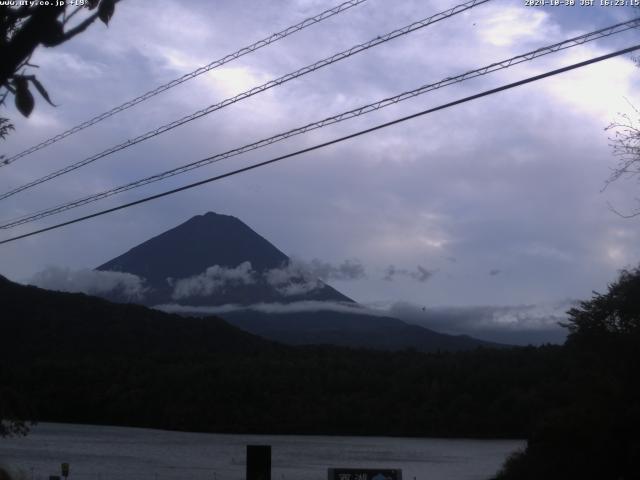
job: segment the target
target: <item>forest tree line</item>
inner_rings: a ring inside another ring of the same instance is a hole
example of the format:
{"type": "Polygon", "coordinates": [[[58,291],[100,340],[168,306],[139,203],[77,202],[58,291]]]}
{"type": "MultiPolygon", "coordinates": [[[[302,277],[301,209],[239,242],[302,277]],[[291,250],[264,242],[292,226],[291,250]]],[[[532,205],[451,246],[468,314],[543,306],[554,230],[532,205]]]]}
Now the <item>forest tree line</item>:
{"type": "Polygon", "coordinates": [[[569,339],[564,346],[521,347],[449,353],[389,352],[331,347],[287,347],[255,337],[214,318],[183,318],[132,305],[118,305],[79,294],[60,294],[3,281],[1,299],[3,348],[0,354],[0,383],[19,408],[20,417],[42,421],[106,424],[210,432],[424,436],[496,438],[528,438],[528,450],[511,458],[498,478],[577,478],[638,478],[640,451],[640,271],[625,272],[606,294],[597,294],[569,312],[569,339]]]}

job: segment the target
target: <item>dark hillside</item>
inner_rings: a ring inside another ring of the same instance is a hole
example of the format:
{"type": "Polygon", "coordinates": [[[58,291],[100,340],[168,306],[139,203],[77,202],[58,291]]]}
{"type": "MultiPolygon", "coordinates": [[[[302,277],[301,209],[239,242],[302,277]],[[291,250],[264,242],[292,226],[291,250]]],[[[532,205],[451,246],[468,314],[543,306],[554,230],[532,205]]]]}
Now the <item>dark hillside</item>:
{"type": "Polygon", "coordinates": [[[0,358],[12,357],[17,355],[34,357],[53,355],[69,356],[91,354],[192,354],[212,352],[242,352],[270,346],[270,342],[236,328],[216,317],[191,318],[168,314],[137,305],[111,303],[106,300],[81,294],[54,292],[10,282],[3,278],[0,282],[0,311],[3,319],[0,323],[0,336],[3,340],[0,358]]]}
{"type": "Polygon", "coordinates": [[[506,346],[482,341],[463,335],[458,336],[443,334],[415,325],[408,324],[397,319],[388,317],[327,311],[303,312],[273,315],[251,310],[242,310],[222,315],[226,320],[233,325],[266,338],[290,345],[326,345],[396,351],[411,348],[424,352],[472,350],[479,347],[488,347],[503,348],[506,346]]]}
{"type": "MultiPolygon", "coordinates": [[[[20,398],[21,411],[40,421],[125,425],[195,431],[226,432],[503,437],[523,437],[542,408],[556,397],[562,369],[557,368],[560,348],[479,350],[454,354],[425,354],[414,351],[389,352],[331,347],[288,347],[269,342],[239,330],[216,318],[183,318],[138,306],[117,304],[84,295],[53,292],[0,281],[0,339],[0,385],[15,398],[20,398]]],[[[0,412],[6,406],[0,397],[0,412]]]]}

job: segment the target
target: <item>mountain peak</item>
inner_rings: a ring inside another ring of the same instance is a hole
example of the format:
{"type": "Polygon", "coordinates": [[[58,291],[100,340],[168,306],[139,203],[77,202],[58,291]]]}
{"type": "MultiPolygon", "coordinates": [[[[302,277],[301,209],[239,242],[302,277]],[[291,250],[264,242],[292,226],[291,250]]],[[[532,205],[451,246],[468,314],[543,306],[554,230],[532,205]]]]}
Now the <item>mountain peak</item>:
{"type": "Polygon", "coordinates": [[[206,212],[206,213],[192,217],[189,221],[196,221],[205,220],[209,222],[224,221],[232,221],[244,223],[236,217],[229,215],[221,214],[211,211],[206,212]]]}
{"type": "Polygon", "coordinates": [[[174,228],[180,228],[189,225],[194,225],[194,224],[206,226],[210,228],[227,228],[235,225],[236,227],[243,226],[249,228],[239,219],[231,215],[220,214],[212,211],[209,211],[203,214],[195,215],[185,222],[174,228]]]}
{"type": "MultiPolygon", "coordinates": [[[[209,211],[202,215],[198,215],[177,226],[146,241],[97,268],[99,270],[131,273],[143,278],[150,289],[144,304],[174,303],[172,281],[187,279],[203,274],[208,268],[216,266],[232,270],[246,262],[250,263],[253,271],[261,275],[272,269],[278,269],[288,264],[290,258],[253,230],[238,218],[209,211]]],[[[183,299],[191,305],[217,305],[227,303],[247,304],[276,301],[286,303],[293,301],[310,300],[353,301],[327,285],[308,294],[292,296],[283,295],[263,281],[247,285],[235,286],[225,289],[218,289],[215,294],[183,299]]]]}
{"type": "Polygon", "coordinates": [[[469,349],[484,344],[478,340],[441,334],[392,318],[370,315],[365,312],[342,312],[324,308],[322,302],[354,302],[343,294],[316,279],[307,279],[294,270],[292,274],[287,268],[290,258],[236,217],[210,212],[206,212],[144,242],[118,257],[102,265],[97,269],[130,273],[143,278],[148,289],[141,303],[148,305],[179,304],[177,311],[198,311],[197,307],[233,304],[234,308],[226,309],[225,318],[233,324],[253,333],[290,344],[327,344],[395,350],[411,347],[425,351],[469,349]],[[291,304],[302,308],[283,313],[270,313],[260,310],[260,304],[291,304]]]}
{"type": "Polygon", "coordinates": [[[215,212],[211,211],[209,211],[202,215],[202,216],[206,218],[207,217],[211,217],[209,218],[216,217],[224,217],[237,218],[229,215],[219,214],[215,212]]]}

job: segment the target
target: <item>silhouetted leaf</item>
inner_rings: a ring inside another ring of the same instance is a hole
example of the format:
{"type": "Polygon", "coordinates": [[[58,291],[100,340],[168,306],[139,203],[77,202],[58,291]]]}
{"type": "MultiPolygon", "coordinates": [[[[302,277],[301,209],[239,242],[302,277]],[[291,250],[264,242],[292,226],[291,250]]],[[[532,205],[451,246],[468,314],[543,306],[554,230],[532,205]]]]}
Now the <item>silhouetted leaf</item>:
{"type": "Polygon", "coordinates": [[[51,100],[48,93],[41,83],[35,77],[31,77],[30,79],[42,97],[52,106],[56,107],[56,106],[51,100]]]}
{"type": "Polygon", "coordinates": [[[115,7],[115,0],[101,0],[98,10],[98,17],[107,25],[114,13],[115,7]]]}
{"type": "Polygon", "coordinates": [[[48,47],[58,45],[64,36],[64,28],[62,23],[56,20],[52,20],[43,27],[41,31],[41,43],[48,47]]]}
{"type": "MultiPolygon", "coordinates": [[[[14,130],[14,126],[10,122],[8,118],[0,118],[0,139],[3,139],[8,135],[11,130],[14,130]]],[[[0,160],[5,158],[5,155],[1,155],[0,160]]],[[[6,161],[2,163],[7,163],[6,161]]]]}
{"type": "Polygon", "coordinates": [[[28,86],[28,82],[25,78],[20,78],[15,80],[16,89],[15,96],[15,104],[18,111],[26,117],[30,115],[34,107],[34,100],[33,96],[29,90],[28,86]]]}

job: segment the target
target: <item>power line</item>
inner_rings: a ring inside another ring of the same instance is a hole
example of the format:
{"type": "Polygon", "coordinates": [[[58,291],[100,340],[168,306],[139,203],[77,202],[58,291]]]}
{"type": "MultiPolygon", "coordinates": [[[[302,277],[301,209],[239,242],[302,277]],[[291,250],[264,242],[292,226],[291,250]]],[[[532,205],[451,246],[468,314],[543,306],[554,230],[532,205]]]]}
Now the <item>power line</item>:
{"type": "Polygon", "coordinates": [[[229,98],[162,126],[80,161],[0,195],[0,200],[5,199],[20,192],[33,187],[94,162],[102,158],[164,133],[192,121],[262,92],[302,76],[371,48],[387,42],[463,12],[492,0],[472,0],[383,35],[378,36],[369,41],[355,46],[297,70],[229,98]]]}
{"type": "Polygon", "coordinates": [[[296,24],[249,45],[169,82],[159,86],[141,95],[90,119],[21,152],[1,162],[0,167],[10,164],[21,158],[53,144],[67,137],[147,100],[165,91],[241,57],[271,44],[308,27],[323,21],[367,1],[368,0],[350,0],[304,20],[296,24]]]}
{"type": "Polygon", "coordinates": [[[285,159],[293,157],[364,135],[397,124],[464,103],[520,86],[615,57],[635,51],[640,49],[640,44],[635,46],[567,66],[492,89],[429,109],[388,122],[335,139],[268,160],[180,187],[125,204],[107,209],[55,225],[0,241],[0,245],[80,222],[167,196],[242,173],[278,162],[285,159]]]}
{"type": "Polygon", "coordinates": [[[0,224],[0,229],[6,229],[34,221],[81,206],[101,200],[117,194],[177,175],[251,151],[267,146],[286,139],[372,112],[440,88],[499,70],[552,53],[640,26],[640,17],[630,21],[618,24],[563,41],[549,46],[539,48],[530,52],[452,77],[448,77],[438,82],[425,85],[413,90],[347,111],[337,115],[318,121],[218,154],[154,175],[70,202],[26,215],[0,224]]]}

